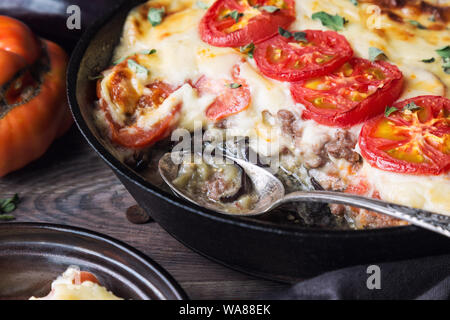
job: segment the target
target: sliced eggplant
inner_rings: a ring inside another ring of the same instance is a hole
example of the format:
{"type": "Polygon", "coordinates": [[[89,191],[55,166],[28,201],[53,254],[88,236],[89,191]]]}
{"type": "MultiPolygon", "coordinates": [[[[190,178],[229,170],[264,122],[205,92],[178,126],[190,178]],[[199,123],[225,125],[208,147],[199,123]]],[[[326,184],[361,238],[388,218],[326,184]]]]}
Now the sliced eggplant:
{"type": "Polygon", "coordinates": [[[220,199],[220,201],[226,203],[230,203],[239,200],[239,198],[244,196],[250,194],[252,190],[252,184],[249,178],[241,168],[235,165],[230,165],[234,169],[229,168],[226,170],[231,171],[238,174],[233,177],[229,177],[233,180],[230,180],[230,186],[220,199]]]}

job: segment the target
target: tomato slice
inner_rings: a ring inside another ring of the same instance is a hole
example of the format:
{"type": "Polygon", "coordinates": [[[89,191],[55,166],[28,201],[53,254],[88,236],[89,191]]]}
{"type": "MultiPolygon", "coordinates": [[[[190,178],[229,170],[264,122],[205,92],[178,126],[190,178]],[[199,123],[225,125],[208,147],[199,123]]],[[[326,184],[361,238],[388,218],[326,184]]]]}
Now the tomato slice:
{"type": "Polygon", "coordinates": [[[129,148],[145,148],[164,138],[169,132],[177,119],[178,114],[181,108],[181,104],[175,106],[169,110],[161,110],[160,107],[168,96],[174,91],[173,87],[166,83],[158,81],[148,84],[144,91],[144,95],[139,96],[134,88],[132,84],[132,75],[129,69],[124,68],[128,63],[125,61],[117,65],[109,83],[109,95],[114,106],[109,105],[102,97],[101,86],[101,80],[99,80],[97,88],[97,94],[100,99],[100,107],[105,113],[105,118],[109,124],[110,130],[111,140],[120,145],[129,148]],[[149,115],[156,118],[152,124],[146,124],[145,128],[138,126],[138,121],[140,117],[149,115]],[[115,119],[113,114],[120,114],[124,115],[124,120],[120,122],[115,119]]]}
{"type": "MultiPolygon", "coordinates": [[[[345,37],[333,31],[305,30],[304,35],[307,41],[298,41],[293,37],[287,38],[281,35],[276,36],[256,46],[254,55],[256,64],[262,73],[268,77],[283,81],[297,81],[325,75],[335,70],[341,66],[353,56],[353,50],[345,37]]],[[[294,34],[295,30],[290,32],[294,34]]]]}
{"type": "Polygon", "coordinates": [[[295,0],[218,0],[207,11],[200,23],[200,33],[202,40],[211,45],[221,47],[235,47],[244,46],[250,43],[257,43],[271,37],[277,33],[279,27],[286,28],[295,20],[295,0]]]}
{"type": "Polygon", "coordinates": [[[306,106],[303,115],[303,119],[312,119],[319,123],[330,126],[349,127],[367,120],[383,112],[386,105],[390,105],[400,96],[403,85],[403,76],[400,70],[395,66],[383,61],[372,62],[361,58],[352,58],[336,71],[330,74],[321,77],[304,80],[291,84],[291,92],[295,101],[306,106]]]}
{"type": "Polygon", "coordinates": [[[207,118],[216,122],[221,120],[227,117],[238,113],[248,108],[251,100],[250,92],[247,85],[244,80],[243,80],[238,77],[240,70],[238,66],[234,66],[232,74],[232,80],[223,80],[210,79],[204,76],[200,78],[194,86],[194,87],[198,89],[201,95],[206,94],[213,94],[218,95],[212,104],[207,108],[206,113],[207,118]]]}
{"type": "Polygon", "coordinates": [[[381,115],[368,121],[362,128],[359,143],[362,156],[367,160],[369,164],[382,170],[400,173],[437,175],[450,171],[450,100],[439,96],[420,96],[396,103],[394,107],[398,110],[388,116],[381,115]]]}
{"type": "Polygon", "coordinates": [[[85,271],[80,271],[79,274],[79,279],[75,279],[73,280],[73,284],[81,284],[82,283],[88,281],[98,284],[100,284],[96,276],[93,274],[89,272],[85,271]],[[77,283],[75,282],[79,280],[79,283],[77,283]]]}

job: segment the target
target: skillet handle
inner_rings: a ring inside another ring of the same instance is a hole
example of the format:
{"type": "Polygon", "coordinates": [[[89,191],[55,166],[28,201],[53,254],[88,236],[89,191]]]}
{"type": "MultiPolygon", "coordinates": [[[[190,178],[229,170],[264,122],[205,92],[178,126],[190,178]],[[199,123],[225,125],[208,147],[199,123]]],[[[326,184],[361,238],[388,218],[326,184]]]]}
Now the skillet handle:
{"type": "Polygon", "coordinates": [[[443,215],[409,207],[385,202],[380,200],[354,195],[344,193],[321,191],[316,191],[314,192],[294,192],[287,195],[281,200],[281,203],[295,201],[305,201],[325,203],[332,203],[348,205],[369,210],[388,215],[395,218],[407,221],[415,225],[441,234],[450,238],[450,216],[443,215]]]}

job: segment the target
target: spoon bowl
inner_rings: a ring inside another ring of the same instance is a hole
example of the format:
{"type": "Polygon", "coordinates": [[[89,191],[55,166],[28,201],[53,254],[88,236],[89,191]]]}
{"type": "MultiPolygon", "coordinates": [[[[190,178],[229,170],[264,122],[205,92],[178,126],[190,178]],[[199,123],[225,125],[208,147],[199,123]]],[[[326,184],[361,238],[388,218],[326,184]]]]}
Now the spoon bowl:
{"type": "Polygon", "coordinates": [[[178,152],[171,153],[167,153],[159,160],[158,168],[161,176],[168,186],[179,196],[195,204],[215,211],[226,215],[249,216],[256,216],[267,212],[274,208],[274,204],[285,196],[285,189],[280,180],[275,178],[271,173],[257,166],[252,165],[248,162],[243,160],[225,156],[241,167],[250,179],[253,189],[256,193],[258,199],[252,208],[243,209],[238,212],[228,211],[215,202],[207,200],[201,197],[195,197],[184,190],[179,188],[173,184],[173,180],[178,176],[179,165],[186,153],[178,152]]]}
{"type": "Polygon", "coordinates": [[[375,199],[340,192],[320,191],[312,191],[307,192],[299,191],[285,195],[285,189],[281,181],[268,171],[263,168],[245,160],[237,158],[228,154],[224,154],[225,157],[241,167],[252,183],[253,191],[256,195],[256,201],[250,209],[243,209],[238,212],[227,211],[218,203],[201,198],[195,198],[190,194],[179,188],[173,184],[173,180],[177,177],[179,166],[186,153],[178,152],[171,152],[164,155],[159,162],[159,171],[162,178],[175,193],[185,199],[195,204],[215,211],[224,214],[242,216],[256,216],[264,214],[285,203],[295,201],[304,201],[324,203],[331,203],[348,205],[388,215],[395,218],[407,221],[415,225],[446,236],[450,238],[450,216],[443,215],[409,207],[390,203],[375,199]]]}

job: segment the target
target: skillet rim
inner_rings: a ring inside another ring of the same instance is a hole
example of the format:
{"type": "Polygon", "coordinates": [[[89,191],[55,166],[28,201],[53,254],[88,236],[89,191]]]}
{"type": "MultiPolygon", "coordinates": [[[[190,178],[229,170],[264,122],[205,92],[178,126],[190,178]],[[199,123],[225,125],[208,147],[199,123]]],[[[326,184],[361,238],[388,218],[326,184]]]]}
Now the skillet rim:
{"type": "Polygon", "coordinates": [[[351,238],[356,239],[370,236],[374,237],[404,235],[423,231],[429,232],[412,225],[391,227],[375,229],[351,230],[316,229],[312,228],[278,225],[274,223],[230,216],[226,216],[190,203],[175,196],[153,185],[112,155],[107,149],[95,136],[91,131],[82,115],[81,110],[76,97],[78,70],[87,49],[98,32],[102,28],[121,10],[129,11],[138,4],[146,2],[146,0],[137,0],[129,1],[123,0],[100,17],[83,33],[71,55],[67,70],[66,85],[66,91],[70,108],[76,124],[84,138],[95,151],[115,172],[134,184],[140,189],[150,193],[158,198],[190,213],[199,215],[205,218],[219,222],[269,233],[301,237],[316,236],[320,237],[351,238]]]}

